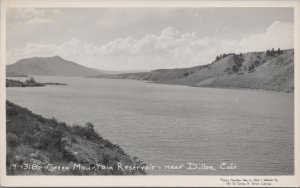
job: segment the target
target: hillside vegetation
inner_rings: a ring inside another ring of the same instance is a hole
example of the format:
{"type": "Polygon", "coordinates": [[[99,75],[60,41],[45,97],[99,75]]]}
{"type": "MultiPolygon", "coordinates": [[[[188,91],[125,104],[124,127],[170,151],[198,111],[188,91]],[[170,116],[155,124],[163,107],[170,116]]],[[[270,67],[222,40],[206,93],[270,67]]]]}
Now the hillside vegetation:
{"type": "Polygon", "coordinates": [[[286,50],[272,50],[274,49],[263,52],[251,52],[242,54],[224,54],[217,57],[215,61],[209,64],[189,68],[167,69],[162,69],[154,70],[148,73],[137,73],[113,75],[100,75],[99,78],[122,79],[134,79],[151,81],[157,83],[169,84],[186,85],[202,87],[213,87],[236,88],[240,88],[263,89],[275,91],[290,92],[294,91],[294,49],[286,50]]]}
{"type": "Polygon", "coordinates": [[[7,155],[6,161],[8,175],[126,175],[145,174],[144,170],[140,168],[136,170],[123,170],[118,168],[118,164],[131,166],[144,167],[145,165],[136,158],[132,158],[127,154],[117,145],[113,144],[109,141],[104,139],[94,130],[94,126],[89,122],[84,126],[75,125],[69,126],[62,122],[59,122],[55,119],[48,119],[33,113],[26,109],[7,101],[6,103],[7,123],[6,127],[7,155]]]}

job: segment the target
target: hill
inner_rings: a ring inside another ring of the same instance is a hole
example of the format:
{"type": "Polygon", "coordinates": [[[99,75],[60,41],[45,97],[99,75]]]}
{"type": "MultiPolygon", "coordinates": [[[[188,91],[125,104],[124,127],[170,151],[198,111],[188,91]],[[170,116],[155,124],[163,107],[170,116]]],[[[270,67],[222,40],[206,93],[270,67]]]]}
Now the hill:
{"type": "Polygon", "coordinates": [[[32,75],[55,76],[92,76],[104,74],[102,72],[83,66],[71,61],[68,61],[58,56],[54,56],[52,57],[34,57],[30,58],[22,59],[13,64],[9,65],[7,65],[7,72],[10,73],[12,72],[16,74],[23,75],[32,75]]]}
{"type": "Polygon", "coordinates": [[[242,54],[227,54],[217,57],[215,61],[209,64],[189,68],[167,69],[162,69],[154,70],[148,73],[137,73],[113,75],[107,75],[97,76],[100,78],[123,79],[134,79],[151,81],[156,83],[169,84],[185,85],[201,87],[213,87],[236,88],[240,88],[263,89],[275,91],[290,92],[294,92],[294,49],[286,50],[259,52],[251,52],[242,54]]]}
{"type": "Polygon", "coordinates": [[[6,103],[6,119],[7,123],[6,128],[7,156],[6,154],[7,175],[12,175],[142,175],[146,173],[143,168],[146,165],[136,158],[132,158],[127,154],[117,145],[113,144],[109,141],[104,139],[94,130],[94,126],[90,123],[86,123],[85,126],[73,125],[75,126],[69,126],[62,122],[58,122],[55,118],[49,119],[45,118],[8,101],[6,103]],[[135,170],[125,169],[126,164],[128,167],[135,166],[135,170]],[[118,168],[119,165],[125,168],[118,168]]]}

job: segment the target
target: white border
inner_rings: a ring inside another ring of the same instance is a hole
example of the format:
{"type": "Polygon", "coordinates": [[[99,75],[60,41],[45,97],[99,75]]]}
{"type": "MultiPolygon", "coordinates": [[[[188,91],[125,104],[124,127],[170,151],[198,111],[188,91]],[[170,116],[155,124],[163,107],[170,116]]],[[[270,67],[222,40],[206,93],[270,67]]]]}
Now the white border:
{"type": "Polygon", "coordinates": [[[199,1],[195,0],[185,1],[178,0],[160,1],[150,1],[102,0],[2,0],[1,3],[1,57],[0,72],[1,77],[0,84],[0,101],[1,141],[1,186],[23,186],[38,187],[47,186],[69,186],[73,187],[92,186],[130,186],[134,187],[147,186],[189,186],[193,187],[200,186],[212,187],[217,186],[228,186],[219,179],[223,177],[228,178],[276,178],[280,181],[272,186],[278,187],[300,187],[300,161],[299,149],[300,137],[299,139],[300,131],[299,125],[300,119],[299,107],[300,102],[298,97],[300,93],[299,80],[300,66],[298,65],[299,59],[299,55],[300,33],[299,29],[300,25],[300,2],[298,1],[211,1],[199,1]],[[97,7],[294,7],[294,14],[295,12],[294,23],[295,77],[295,90],[294,94],[295,98],[295,176],[148,176],[60,176],[6,176],[5,163],[6,156],[5,131],[6,120],[5,119],[5,79],[6,51],[6,32],[5,25],[7,7],[97,7]]]}

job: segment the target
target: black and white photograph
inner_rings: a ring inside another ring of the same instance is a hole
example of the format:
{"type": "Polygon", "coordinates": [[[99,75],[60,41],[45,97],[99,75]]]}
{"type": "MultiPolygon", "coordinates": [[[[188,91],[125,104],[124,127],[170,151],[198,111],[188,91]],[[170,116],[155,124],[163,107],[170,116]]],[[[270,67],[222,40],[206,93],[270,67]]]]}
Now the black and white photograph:
{"type": "MultiPolygon", "coordinates": [[[[1,27],[2,59],[1,63],[3,91],[1,97],[4,121],[2,127],[3,143],[2,173],[13,185],[20,186],[26,178],[53,178],[58,177],[75,178],[114,178],[111,185],[117,185],[118,178],[154,178],[148,185],[159,185],[155,178],[190,178],[195,180],[202,177],[217,178],[218,185],[227,186],[299,186],[299,168],[297,172],[297,141],[296,104],[296,63],[299,59],[296,44],[299,40],[297,11],[299,11],[299,1],[269,1],[269,6],[260,6],[257,1],[253,6],[236,0],[232,6],[220,3],[206,5],[203,1],[169,1],[159,6],[159,1],[143,3],[124,1],[117,5],[104,1],[95,1],[96,6],[78,6],[70,2],[65,6],[49,2],[50,6],[40,0],[24,2],[13,0],[1,2],[1,27]],[[292,178],[288,184],[284,184],[284,177],[292,178]],[[11,181],[21,176],[23,181],[11,181]]],[[[203,185],[204,181],[190,184],[185,180],[186,185],[203,185]]],[[[95,185],[103,185],[98,181],[95,185]]]]}

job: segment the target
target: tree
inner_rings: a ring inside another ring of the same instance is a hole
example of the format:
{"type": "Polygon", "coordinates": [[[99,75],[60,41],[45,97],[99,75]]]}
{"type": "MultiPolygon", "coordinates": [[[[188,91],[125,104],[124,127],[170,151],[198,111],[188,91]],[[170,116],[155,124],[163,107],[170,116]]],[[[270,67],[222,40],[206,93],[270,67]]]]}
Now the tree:
{"type": "Polygon", "coordinates": [[[26,80],[26,83],[36,83],[33,77],[32,77],[28,80],[26,80]]]}
{"type": "Polygon", "coordinates": [[[273,56],[275,51],[274,48],[272,48],[271,53],[272,57],[273,56]]]}
{"type": "Polygon", "coordinates": [[[257,67],[260,63],[257,59],[254,63],[255,66],[257,67]]]}
{"type": "Polygon", "coordinates": [[[88,122],[85,124],[85,127],[89,130],[94,130],[94,125],[92,123],[88,122]]]}
{"type": "Polygon", "coordinates": [[[280,54],[281,54],[281,50],[282,49],[278,48],[277,53],[280,54]]]}

